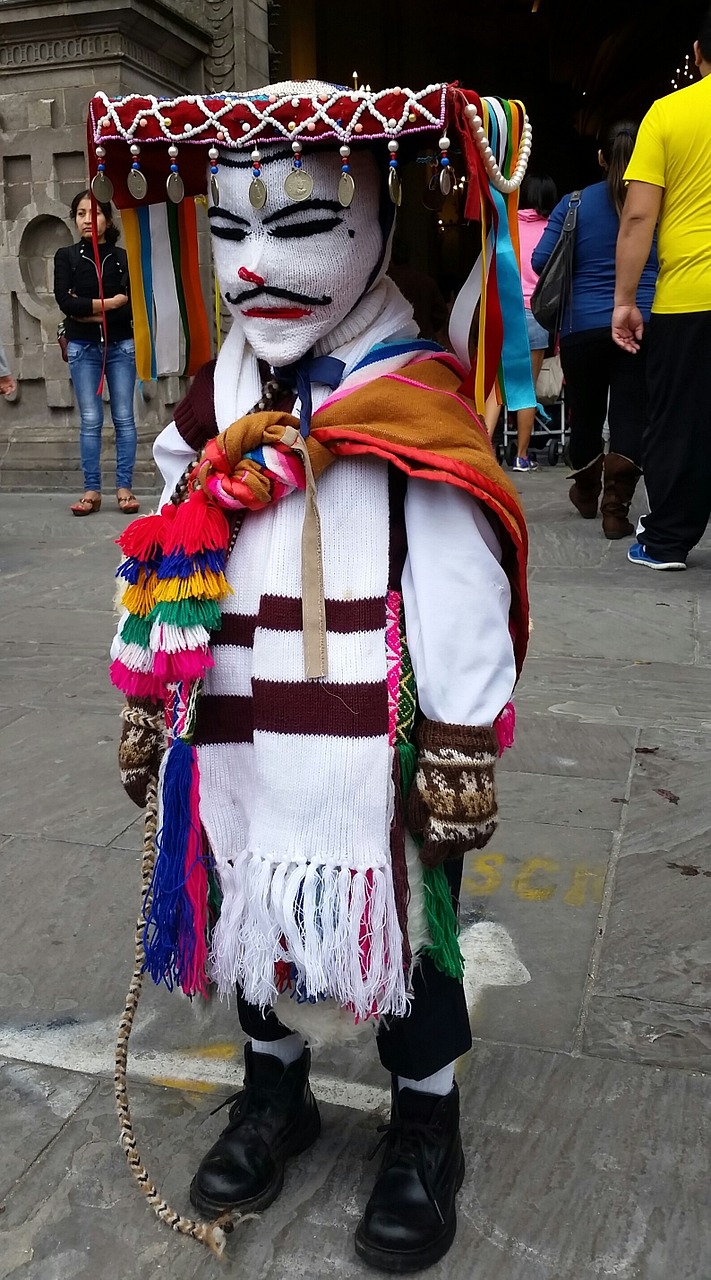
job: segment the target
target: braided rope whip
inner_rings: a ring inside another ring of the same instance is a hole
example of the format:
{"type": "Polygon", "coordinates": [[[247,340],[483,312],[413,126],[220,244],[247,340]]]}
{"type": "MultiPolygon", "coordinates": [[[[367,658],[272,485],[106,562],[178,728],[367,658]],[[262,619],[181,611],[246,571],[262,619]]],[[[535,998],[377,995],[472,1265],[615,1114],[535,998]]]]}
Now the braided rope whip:
{"type": "Polygon", "coordinates": [[[137,707],[126,704],[121,711],[121,719],[126,723],[139,728],[150,728],[157,732],[162,732],[164,725],[164,715],[160,711],[152,714],[143,707],[137,707]]]}
{"type": "MultiPolygon", "coordinates": [[[[143,984],[145,956],[144,939],[145,916],[150,906],[150,890],[156,858],[156,839],[158,820],[158,800],[157,779],[152,776],[147,787],[142,865],[141,906],[137,920],[134,941],[134,966],[119,1027],[115,1053],[114,1090],[120,1130],[119,1140],[132,1175],[158,1218],[176,1232],[190,1237],[207,1246],[216,1257],[223,1257],[227,1235],[234,1228],[235,1220],[231,1214],[225,1214],[212,1223],[199,1222],[182,1216],[165,1201],[151,1179],[141,1159],[134,1133],[127,1084],[127,1065],[129,1041],[140,999],[143,984]]],[[[122,714],[124,720],[134,726],[162,728],[163,715],[149,716],[144,709],[136,710],[126,706],[122,714]]],[[[276,396],[284,391],[284,385],[276,378],[265,382],[261,398],[249,413],[263,411],[271,407],[276,396]]],[[[180,478],[170,499],[178,507],[189,495],[189,479],[194,468],[191,462],[180,478]]],[[[233,549],[242,521],[243,511],[234,523],[227,554],[233,549]]]]}
{"type": "Polygon", "coordinates": [[[156,857],[156,838],[158,817],[157,782],[153,777],[148,786],[145,819],[142,871],[142,904],[137,921],[135,935],[134,968],[120,1021],[115,1054],[114,1084],[116,1105],[120,1129],[120,1142],[130,1170],[140,1189],[158,1218],[178,1233],[189,1236],[208,1247],[216,1257],[221,1257],[225,1248],[227,1232],[232,1228],[232,1219],[227,1215],[211,1224],[192,1220],[181,1215],[165,1201],[150,1178],[139,1153],[134,1133],[127,1087],[127,1062],[129,1041],[142,989],[145,954],[144,947],[144,902],[149,905],[147,901],[156,857]]]}

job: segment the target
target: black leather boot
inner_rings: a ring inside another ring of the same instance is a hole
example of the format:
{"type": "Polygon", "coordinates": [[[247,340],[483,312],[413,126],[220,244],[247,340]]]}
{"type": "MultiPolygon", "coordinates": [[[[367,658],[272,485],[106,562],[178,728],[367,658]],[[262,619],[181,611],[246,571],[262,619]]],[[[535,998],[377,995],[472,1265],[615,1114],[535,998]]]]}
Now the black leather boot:
{"type": "Polygon", "coordinates": [[[598,501],[602,488],[603,455],[601,454],[583,468],[571,472],[569,478],[574,479],[569,491],[569,499],[584,519],[593,519],[597,515],[598,501]]]}
{"type": "Polygon", "coordinates": [[[356,1252],[363,1261],[381,1270],[399,1273],[413,1272],[433,1265],[449,1250],[456,1233],[455,1196],[463,1181],[465,1168],[459,1128],[459,1094],[457,1084],[446,1097],[403,1089],[399,1091],[394,1080],[390,1125],[381,1126],[385,1151],[381,1168],[355,1237],[356,1252]]]}
{"type": "Polygon", "coordinates": [[[249,1042],[245,1047],[245,1077],[243,1090],[230,1099],[229,1123],[201,1163],[190,1187],[190,1200],[204,1216],[214,1217],[227,1210],[246,1211],[264,1209],[276,1198],[282,1188],[285,1160],[305,1150],[315,1142],[320,1132],[320,1116],[309,1084],[310,1052],[307,1047],[299,1060],[286,1067],[274,1056],[254,1053],[249,1042]]]}

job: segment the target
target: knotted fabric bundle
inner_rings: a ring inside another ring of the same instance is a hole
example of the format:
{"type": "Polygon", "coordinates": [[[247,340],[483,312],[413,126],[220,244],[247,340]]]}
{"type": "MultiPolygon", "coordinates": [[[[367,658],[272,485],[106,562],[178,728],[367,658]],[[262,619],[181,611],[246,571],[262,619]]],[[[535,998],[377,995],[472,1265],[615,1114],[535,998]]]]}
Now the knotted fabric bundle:
{"type": "Polygon", "coordinates": [[[297,488],[306,490],[306,496],[302,540],[302,587],[305,673],[307,680],[327,676],[326,625],[320,522],[316,494],[316,479],[333,459],[333,454],[310,435],[304,438],[300,421],[288,413],[264,412],[243,417],[207,445],[196,473],[196,482],[221,505],[256,511],[297,488]]]}

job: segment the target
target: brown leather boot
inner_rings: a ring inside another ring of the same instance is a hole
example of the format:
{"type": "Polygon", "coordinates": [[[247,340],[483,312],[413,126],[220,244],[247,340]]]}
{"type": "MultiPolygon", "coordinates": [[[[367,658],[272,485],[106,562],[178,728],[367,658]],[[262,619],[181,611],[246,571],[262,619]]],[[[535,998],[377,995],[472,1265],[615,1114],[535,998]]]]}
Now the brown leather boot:
{"type": "Polygon", "coordinates": [[[628,518],[629,508],[642,470],[625,456],[610,452],[605,458],[604,467],[604,485],[601,505],[603,534],[610,540],[615,540],[630,536],[634,533],[634,527],[628,518]]]}
{"type": "Polygon", "coordinates": [[[603,454],[601,454],[585,467],[571,473],[570,477],[574,482],[569,491],[570,500],[584,519],[592,519],[596,517],[598,508],[598,500],[602,487],[603,454]]]}

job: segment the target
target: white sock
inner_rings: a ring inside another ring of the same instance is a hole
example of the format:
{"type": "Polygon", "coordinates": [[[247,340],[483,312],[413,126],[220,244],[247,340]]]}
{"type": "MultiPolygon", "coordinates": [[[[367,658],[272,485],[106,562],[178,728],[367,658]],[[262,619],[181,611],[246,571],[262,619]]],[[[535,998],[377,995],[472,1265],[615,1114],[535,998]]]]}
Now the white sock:
{"type": "Polygon", "coordinates": [[[305,1048],[305,1039],[300,1033],[292,1032],[288,1036],[273,1041],[251,1040],[253,1052],[258,1054],[275,1056],[286,1067],[300,1058],[305,1048]]]}
{"type": "Polygon", "coordinates": [[[444,1096],[450,1093],[454,1084],[454,1061],[431,1075],[419,1080],[397,1077],[399,1089],[407,1088],[417,1092],[421,1092],[435,1095],[444,1096]]]}

